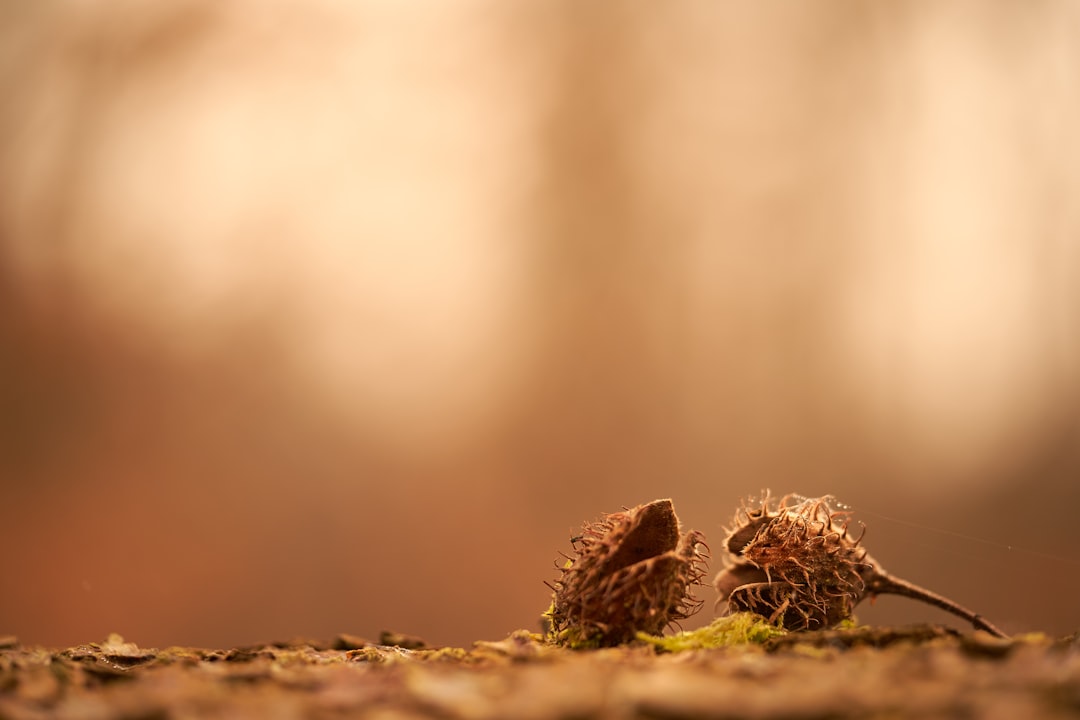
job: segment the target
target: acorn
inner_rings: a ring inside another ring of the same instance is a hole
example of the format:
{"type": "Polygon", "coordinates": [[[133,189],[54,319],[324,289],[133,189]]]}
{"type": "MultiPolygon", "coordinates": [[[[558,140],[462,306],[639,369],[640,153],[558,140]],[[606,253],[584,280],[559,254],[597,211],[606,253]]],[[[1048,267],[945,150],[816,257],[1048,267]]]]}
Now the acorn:
{"type": "Polygon", "coordinates": [[[751,611],[789,630],[810,630],[830,628],[851,617],[854,609],[862,600],[882,594],[897,594],[928,603],[967,620],[975,627],[998,637],[1007,636],[983,617],[944,597],[889,574],[860,546],[865,529],[856,538],[849,533],[848,512],[834,509],[832,497],[809,498],[793,495],[784,496],[774,508],[766,491],[757,506],[744,505],[736,514],[734,526],[725,541],[725,547],[730,554],[727,567],[716,576],[714,584],[729,612],[751,611]]]}
{"type": "Polygon", "coordinates": [[[682,533],[671,499],[661,499],[620,512],[605,515],[599,520],[585,524],[580,534],[572,539],[573,555],[566,555],[560,578],[549,586],[554,592],[553,602],[545,616],[548,641],[576,648],[612,646],[633,641],[638,633],[661,634],[666,627],[696,613],[702,604],[691,591],[705,576],[706,547],[703,535],[695,531],[682,533]]]}

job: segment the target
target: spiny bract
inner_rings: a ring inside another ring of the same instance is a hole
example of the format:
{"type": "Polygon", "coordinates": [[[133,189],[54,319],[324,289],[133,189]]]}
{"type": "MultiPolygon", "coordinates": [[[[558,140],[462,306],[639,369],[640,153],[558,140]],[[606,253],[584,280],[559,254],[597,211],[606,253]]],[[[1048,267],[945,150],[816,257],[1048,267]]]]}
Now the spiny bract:
{"type": "Polygon", "coordinates": [[[736,515],[734,525],[724,545],[733,556],[731,564],[717,575],[715,584],[722,600],[726,598],[730,612],[751,611],[793,630],[831,627],[849,617],[866,590],[866,582],[875,565],[857,539],[848,533],[847,513],[831,509],[827,498],[805,499],[790,495],[785,497],[772,509],[767,493],[756,507],[742,507],[736,515]]]}
{"type": "Polygon", "coordinates": [[[586,523],[580,536],[573,540],[575,555],[568,556],[560,578],[552,587],[554,596],[551,608],[545,616],[550,624],[549,640],[572,647],[612,646],[634,640],[639,632],[657,636],[671,623],[689,617],[700,608],[701,602],[692,595],[691,587],[700,584],[705,572],[704,537],[695,530],[682,534],[671,500],[664,499],[605,516],[596,522],[586,523]]]}
{"type": "Polygon", "coordinates": [[[766,491],[756,508],[745,506],[736,514],[735,523],[724,544],[731,556],[728,567],[717,575],[714,583],[722,601],[726,599],[729,612],[752,611],[790,630],[809,630],[833,627],[851,616],[855,606],[865,598],[881,594],[897,594],[928,603],[967,620],[976,627],[999,637],[1006,637],[1004,633],[981,616],[949,599],[889,574],[859,545],[863,534],[853,538],[848,531],[848,512],[834,509],[830,496],[812,499],[792,495],[784,496],[774,508],[766,491]]]}

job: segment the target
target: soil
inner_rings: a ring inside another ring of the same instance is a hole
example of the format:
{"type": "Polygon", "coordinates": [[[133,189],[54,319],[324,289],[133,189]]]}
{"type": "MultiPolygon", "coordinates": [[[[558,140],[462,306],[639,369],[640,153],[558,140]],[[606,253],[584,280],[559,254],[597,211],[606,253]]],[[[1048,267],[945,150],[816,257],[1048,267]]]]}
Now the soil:
{"type": "Polygon", "coordinates": [[[1035,635],[1001,641],[980,632],[964,635],[936,625],[905,628],[866,628],[789,634],[758,644],[668,653],[649,645],[630,645],[606,650],[572,651],[547,645],[523,630],[497,642],[477,642],[473,648],[426,648],[420,638],[388,633],[375,642],[345,635],[327,643],[306,640],[227,650],[180,648],[142,649],[114,634],[105,641],[61,650],[20,645],[14,638],[0,638],[0,718],[14,720],[116,718],[136,719],[195,718],[538,718],[906,718],[1080,718],[1080,638],[1053,639],[1035,635]]]}

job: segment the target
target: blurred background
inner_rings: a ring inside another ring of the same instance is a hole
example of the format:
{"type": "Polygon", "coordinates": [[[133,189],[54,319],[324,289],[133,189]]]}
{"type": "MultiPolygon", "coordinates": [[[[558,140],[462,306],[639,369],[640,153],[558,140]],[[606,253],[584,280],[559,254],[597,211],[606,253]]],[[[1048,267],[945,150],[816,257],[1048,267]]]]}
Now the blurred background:
{"type": "MultiPolygon", "coordinates": [[[[723,528],[743,498],[763,490],[838,495],[868,527],[866,545],[887,569],[974,608],[1008,631],[1074,632],[1080,623],[1080,218],[1080,6],[1068,0],[861,3],[562,1],[352,2],[0,0],[0,631],[34,644],[66,646],[120,633],[143,646],[221,646],[392,629],[459,646],[537,624],[559,553],[584,520],[659,497],[673,497],[684,524],[707,534],[718,571],[723,528]]],[[[859,610],[863,622],[958,621],[904,599],[884,598],[859,610]]],[[[708,622],[715,594],[703,588],[706,609],[686,627],[708,622]]]]}

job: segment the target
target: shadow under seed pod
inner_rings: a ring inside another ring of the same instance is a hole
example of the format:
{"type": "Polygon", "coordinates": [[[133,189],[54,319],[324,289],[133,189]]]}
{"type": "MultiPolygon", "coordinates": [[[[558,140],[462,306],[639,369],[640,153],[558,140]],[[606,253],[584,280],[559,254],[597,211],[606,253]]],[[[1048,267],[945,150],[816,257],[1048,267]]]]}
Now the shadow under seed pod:
{"type": "Polygon", "coordinates": [[[702,603],[692,595],[691,587],[699,584],[705,573],[704,537],[694,530],[682,535],[671,499],[662,499],[621,512],[606,515],[598,521],[585,524],[580,536],[573,539],[574,555],[568,557],[559,580],[551,586],[555,597],[544,619],[549,623],[548,640],[572,647],[612,646],[634,640],[638,631],[657,636],[669,624],[688,617],[698,611],[702,603]]]}
{"type": "Polygon", "coordinates": [[[864,599],[881,594],[898,594],[928,603],[968,620],[976,627],[999,637],[1006,637],[1004,633],[979,615],[937,594],[890,575],[860,546],[862,535],[853,538],[848,531],[847,512],[833,510],[829,497],[809,499],[788,495],[773,509],[765,492],[758,507],[744,507],[736,514],[734,526],[725,541],[725,548],[731,555],[729,566],[716,576],[714,583],[722,601],[726,599],[729,612],[751,611],[779,623],[789,630],[810,630],[830,628],[851,617],[854,607],[864,599]]]}

